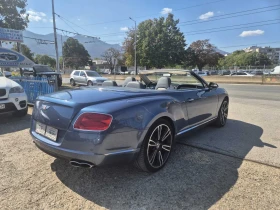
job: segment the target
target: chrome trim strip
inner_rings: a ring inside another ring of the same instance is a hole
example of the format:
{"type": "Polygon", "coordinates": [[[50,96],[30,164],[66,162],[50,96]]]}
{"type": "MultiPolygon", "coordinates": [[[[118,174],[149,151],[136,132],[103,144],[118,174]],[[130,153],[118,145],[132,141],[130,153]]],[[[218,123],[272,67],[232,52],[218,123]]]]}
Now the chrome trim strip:
{"type": "Polygon", "coordinates": [[[189,131],[194,129],[202,125],[212,121],[218,118],[216,117],[215,117],[211,118],[211,119],[204,122],[200,124],[194,126],[190,128],[184,129],[186,130],[181,131],[175,135],[177,136],[189,131]]]}
{"type": "Polygon", "coordinates": [[[128,150],[124,150],[110,153],[104,154],[106,156],[111,155],[115,155],[125,153],[136,152],[140,150],[138,149],[126,149],[128,150]]]}

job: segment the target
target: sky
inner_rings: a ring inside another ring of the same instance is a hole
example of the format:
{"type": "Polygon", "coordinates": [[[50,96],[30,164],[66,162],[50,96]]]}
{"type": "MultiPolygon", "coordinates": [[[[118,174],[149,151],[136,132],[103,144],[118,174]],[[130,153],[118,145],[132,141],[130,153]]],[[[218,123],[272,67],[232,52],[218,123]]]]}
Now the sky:
{"type": "MultiPolygon", "coordinates": [[[[228,52],[254,45],[263,46],[280,47],[280,0],[171,0],[104,0],[100,1],[92,0],[54,0],[55,4],[55,12],[62,17],[56,17],[56,27],[62,29],[86,35],[94,36],[98,37],[102,40],[112,44],[121,44],[125,36],[125,32],[136,24],[129,17],[135,20],[138,24],[147,19],[165,17],[170,13],[174,14],[174,18],[180,20],[178,26],[185,36],[186,41],[188,45],[197,40],[204,39],[210,39],[210,42],[220,49],[228,52]]],[[[52,9],[51,0],[28,0],[27,12],[30,20],[27,30],[40,34],[48,34],[53,32],[52,9]]],[[[70,34],[62,33],[68,36],[73,36],[70,34]]]]}

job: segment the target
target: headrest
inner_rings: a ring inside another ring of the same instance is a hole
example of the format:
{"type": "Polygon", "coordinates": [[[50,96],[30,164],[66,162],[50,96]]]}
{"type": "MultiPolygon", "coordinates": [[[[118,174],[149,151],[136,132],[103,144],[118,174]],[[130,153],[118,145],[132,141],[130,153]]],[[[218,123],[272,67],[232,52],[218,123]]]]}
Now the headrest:
{"type": "Polygon", "coordinates": [[[128,88],[132,88],[145,89],[145,86],[141,83],[137,81],[133,81],[135,82],[130,82],[125,86],[128,88]]]}
{"type": "Polygon", "coordinates": [[[128,83],[132,81],[136,81],[137,80],[133,77],[127,77],[124,82],[122,86],[123,87],[125,87],[128,83]]]}
{"type": "Polygon", "coordinates": [[[161,77],[158,81],[156,87],[154,88],[160,90],[169,89],[171,84],[171,79],[168,77],[161,77]]]}
{"type": "Polygon", "coordinates": [[[105,80],[102,84],[102,86],[118,86],[116,82],[117,81],[108,80],[106,82],[105,80]]]}

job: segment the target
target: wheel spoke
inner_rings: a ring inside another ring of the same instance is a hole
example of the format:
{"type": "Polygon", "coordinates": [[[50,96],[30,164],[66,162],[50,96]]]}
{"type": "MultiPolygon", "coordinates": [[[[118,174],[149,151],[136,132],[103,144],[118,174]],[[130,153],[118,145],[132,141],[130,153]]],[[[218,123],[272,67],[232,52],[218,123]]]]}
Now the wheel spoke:
{"type": "Polygon", "coordinates": [[[166,151],[170,152],[171,146],[167,145],[162,145],[162,149],[166,150],[166,151]]]}
{"type": "Polygon", "coordinates": [[[228,105],[226,104],[224,108],[224,110],[228,110],[228,105]]]}
{"type": "Polygon", "coordinates": [[[170,129],[168,129],[168,130],[165,134],[162,139],[163,142],[171,133],[170,129]]]}
{"type": "Polygon", "coordinates": [[[151,159],[148,161],[152,164],[153,164],[155,160],[155,158],[157,154],[157,150],[156,149],[152,155],[151,159]]]}
{"type": "Polygon", "coordinates": [[[164,163],[163,158],[160,150],[158,153],[160,166],[163,165],[163,161],[164,163]]]}
{"type": "Polygon", "coordinates": [[[221,118],[221,124],[224,124],[224,117],[222,113],[221,118]]]}
{"type": "Polygon", "coordinates": [[[171,150],[173,137],[172,136],[172,131],[169,126],[168,126],[164,124],[158,124],[154,129],[152,133],[151,133],[147,143],[146,142],[147,148],[146,152],[147,156],[146,155],[147,159],[150,166],[154,168],[158,168],[163,166],[168,158],[169,154],[171,150]]]}
{"type": "Polygon", "coordinates": [[[158,127],[158,139],[159,141],[161,137],[162,127],[160,124],[158,127]]]}
{"type": "Polygon", "coordinates": [[[151,139],[150,138],[148,145],[148,146],[155,147],[156,146],[156,142],[151,139]]]}

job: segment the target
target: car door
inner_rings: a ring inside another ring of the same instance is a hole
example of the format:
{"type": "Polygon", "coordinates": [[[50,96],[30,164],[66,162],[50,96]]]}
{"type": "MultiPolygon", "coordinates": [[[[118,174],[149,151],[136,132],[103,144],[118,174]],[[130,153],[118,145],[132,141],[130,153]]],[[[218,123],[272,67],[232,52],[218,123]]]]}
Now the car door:
{"type": "Polygon", "coordinates": [[[196,81],[195,87],[185,92],[185,104],[187,112],[188,120],[188,127],[190,127],[203,123],[212,119],[216,117],[217,113],[217,109],[218,99],[216,88],[209,88],[207,83],[202,80],[201,81],[199,77],[194,77],[194,81],[195,79],[196,81]]]}
{"type": "Polygon", "coordinates": [[[72,77],[76,83],[79,83],[79,77],[80,71],[74,71],[72,75],[72,77]]]}
{"type": "Polygon", "coordinates": [[[81,71],[80,74],[79,78],[80,82],[80,84],[82,84],[86,85],[87,83],[87,76],[85,72],[83,71],[81,71]]]}

